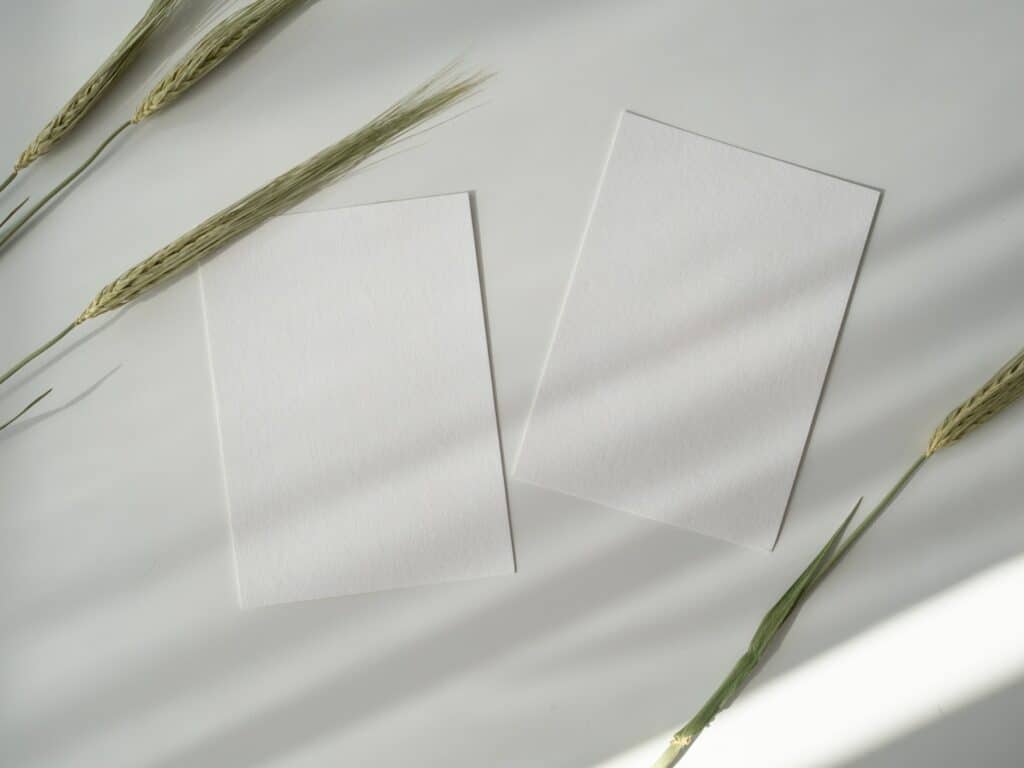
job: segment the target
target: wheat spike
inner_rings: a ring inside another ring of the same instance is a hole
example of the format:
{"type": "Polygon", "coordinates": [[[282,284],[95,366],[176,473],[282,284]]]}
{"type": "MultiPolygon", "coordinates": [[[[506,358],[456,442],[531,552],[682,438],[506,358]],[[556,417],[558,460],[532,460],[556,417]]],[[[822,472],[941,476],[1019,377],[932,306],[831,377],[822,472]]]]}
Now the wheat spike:
{"type": "Polygon", "coordinates": [[[361,129],[315,155],[234,204],[216,214],[139,264],[127,271],[101,290],[75,322],[80,323],[126,304],[212,253],[257,227],[269,218],[292,207],[333,180],[366,160],[427,119],[471,94],[482,82],[480,75],[454,80],[441,85],[435,79],[391,107],[361,129]]]}
{"type": "Polygon", "coordinates": [[[88,168],[119,134],[171,104],[229,57],[235,51],[262,29],[291,7],[305,0],[255,0],[212,26],[157,82],[144,97],[131,118],[116,128],[99,146],[86,161],[67,176],[0,235],[0,248],[4,247],[22,227],[88,168]]]}
{"type": "Polygon", "coordinates": [[[213,26],[153,87],[145,96],[131,119],[131,123],[138,123],[154,113],[172,103],[197,82],[221,64],[229,55],[246,42],[257,32],[301,0],[256,0],[213,26]]]}
{"type": "Polygon", "coordinates": [[[358,130],[291,169],[208,219],[116,278],[100,290],[89,304],[65,329],[21,360],[0,377],[0,385],[84,322],[125,305],[162,285],[181,272],[258,227],[269,218],[290,208],[393,144],[426,121],[474,94],[486,79],[486,75],[459,76],[447,68],[358,130]]]}
{"type": "Polygon", "coordinates": [[[14,166],[15,175],[48,152],[72,130],[75,126],[96,103],[113,82],[122,74],[157,29],[170,15],[179,0],[153,0],[145,13],[115,49],[92,75],[46,125],[20,155],[14,166]]]}
{"type": "Polygon", "coordinates": [[[949,413],[932,435],[925,455],[929,456],[961,439],[1024,395],[1024,348],[1001,368],[977,391],[949,413]]]}

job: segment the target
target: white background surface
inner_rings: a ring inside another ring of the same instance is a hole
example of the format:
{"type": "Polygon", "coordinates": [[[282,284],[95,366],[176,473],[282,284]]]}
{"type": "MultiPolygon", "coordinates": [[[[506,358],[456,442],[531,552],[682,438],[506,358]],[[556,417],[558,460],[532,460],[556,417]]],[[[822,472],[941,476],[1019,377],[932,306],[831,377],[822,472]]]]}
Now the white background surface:
{"type": "MultiPolygon", "coordinates": [[[[761,614],[798,571],[859,494],[874,500],[908,464],[944,413],[1023,343],[1024,117],[1019,2],[320,1],[245,51],[175,107],[125,139],[82,185],[0,258],[0,357],[7,361],[60,328],[88,301],[96,287],[218,208],[352,128],[456,54],[500,72],[483,107],[425,137],[425,145],[347,181],[307,204],[307,209],[472,189],[475,192],[498,401],[506,450],[517,443],[618,111],[629,108],[707,135],[885,189],[884,197],[816,424],[776,552],[766,556],[514,483],[510,484],[516,577],[238,613],[217,465],[197,285],[193,277],[119,315],[97,322],[0,398],[5,413],[36,390],[57,387],[47,406],[0,441],[0,759],[4,765],[574,766],[629,759],[628,751],[670,730],[700,703],[738,655],[761,614]]],[[[990,610],[981,629],[958,624],[962,589],[1019,596],[1024,409],[930,462],[883,522],[810,603],[748,695],[777,691],[770,731],[744,730],[743,703],[722,717],[687,759],[695,767],[749,764],[749,756],[793,749],[805,728],[826,746],[814,766],[1016,765],[1024,686],[1018,657],[976,638],[1021,635],[1019,615],[990,610]],[[925,615],[951,651],[923,672],[905,643],[871,639],[925,615]],[[871,707],[881,697],[907,701],[892,727],[878,728],[871,707]],[[748,762],[714,745],[745,739],[748,762]],[[838,688],[792,683],[832,673],[838,688]],[[857,657],[859,689],[840,684],[857,657]]],[[[0,60],[4,71],[0,146],[11,160],[142,12],[143,1],[4,2],[0,60]]],[[[174,26],[60,153],[33,169],[5,198],[45,188],[126,114],[138,86],[183,28],[174,26]]]]}

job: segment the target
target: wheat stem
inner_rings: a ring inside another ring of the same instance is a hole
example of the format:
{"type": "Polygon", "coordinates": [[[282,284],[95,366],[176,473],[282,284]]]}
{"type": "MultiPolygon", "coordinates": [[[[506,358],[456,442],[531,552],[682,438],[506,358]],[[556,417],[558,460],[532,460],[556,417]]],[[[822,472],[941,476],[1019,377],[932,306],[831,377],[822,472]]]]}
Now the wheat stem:
{"type": "Polygon", "coordinates": [[[772,627],[771,636],[790,618],[795,610],[832,571],[876,522],[913,478],[925,462],[936,452],[955,443],[1004,410],[1024,395],[1024,348],[1004,365],[972,395],[951,411],[934,432],[925,451],[917,458],[876,506],[844,540],[843,535],[853,514],[847,517],[809,566],[764,618],[747,651],[719,687],[692,719],[674,735],[669,745],[652,768],[671,768],[680,760],[694,741],[720,711],[729,705],[744,683],[752,677],[763,657],[761,642],[765,636],[767,627],[772,627]],[[789,599],[790,607],[781,615],[778,609],[789,599]]]}
{"type": "Polygon", "coordinates": [[[18,174],[18,170],[13,170],[0,185],[0,192],[3,192],[14,180],[18,174]]]}
{"type": "Polygon", "coordinates": [[[255,229],[271,217],[287,210],[397,142],[428,120],[472,95],[487,78],[482,75],[455,77],[451,68],[447,68],[356,131],[289,170],[230,206],[215,214],[163,248],[124,272],[103,288],[68,327],[17,363],[0,378],[0,385],[85,321],[126,305],[166,283],[184,270],[217,253],[227,245],[255,229]]]}
{"type": "MultiPolygon", "coordinates": [[[[0,235],[0,251],[14,237],[16,233],[32,219],[46,204],[67,187],[85,171],[122,132],[132,125],[132,121],[126,121],[112,132],[94,151],[84,162],[69,174],[57,185],[44,196],[7,230],[0,235]]],[[[27,199],[4,218],[4,222],[11,218],[27,200],[27,199]]]]}
{"type": "Polygon", "coordinates": [[[79,324],[77,321],[70,324],[52,338],[27,355],[15,364],[5,373],[0,378],[0,386],[24,367],[60,341],[72,331],[79,324]]]}
{"type": "Polygon", "coordinates": [[[878,519],[904,489],[924,463],[929,458],[929,454],[921,454],[876,506],[843,541],[836,549],[833,555],[816,578],[813,587],[827,576],[846,555],[849,551],[878,519]]]}
{"type": "Polygon", "coordinates": [[[0,231],[3,227],[12,217],[16,215],[19,210],[26,204],[27,204],[30,198],[26,197],[7,214],[0,222],[0,231]]]}
{"type": "Polygon", "coordinates": [[[35,398],[23,408],[14,416],[2,424],[0,424],[0,431],[2,431],[14,423],[23,416],[42,400],[52,392],[52,387],[35,398]]]}
{"type": "Polygon", "coordinates": [[[846,538],[839,542],[860,505],[860,500],[809,566],[763,619],[748,650],[740,659],[725,680],[694,717],[675,734],[669,746],[655,764],[655,768],[667,768],[677,763],[686,750],[721,711],[727,707],[740,689],[754,674],[763,658],[764,650],[796,608],[832,570],[889,506],[906,486],[928,457],[922,454],[909,468],[878,504],[846,538]],[[789,605],[783,616],[779,614],[779,605],[789,605]],[[765,627],[771,627],[770,634],[765,632],[765,627]]]}
{"type": "Polygon", "coordinates": [[[754,674],[780,630],[816,583],[831,554],[858,510],[861,503],[860,499],[841,524],[811,562],[762,619],[749,644],[748,648],[713,694],[690,720],[674,734],[668,746],[656,762],[653,768],[666,768],[675,765],[704,729],[708,727],[715,717],[728,706],[754,674]]]}

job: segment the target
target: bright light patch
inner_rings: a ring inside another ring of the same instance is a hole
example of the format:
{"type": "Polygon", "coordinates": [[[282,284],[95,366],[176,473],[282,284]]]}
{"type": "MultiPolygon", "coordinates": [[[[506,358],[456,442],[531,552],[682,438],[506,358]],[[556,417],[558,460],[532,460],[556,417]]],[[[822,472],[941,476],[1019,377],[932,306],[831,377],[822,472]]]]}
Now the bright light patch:
{"type": "MultiPolygon", "coordinates": [[[[845,642],[778,679],[747,692],[704,733],[680,764],[688,768],[721,768],[748,764],[766,768],[821,768],[841,764],[985,697],[1024,674],[1024,615],[1017,609],[1024,586],[1024,556],[984,571],[845,642]]],[[[663,734],[602,764],[597,768],[633,768],[649,766],[666,746],[670,734],[663,734]]]]}

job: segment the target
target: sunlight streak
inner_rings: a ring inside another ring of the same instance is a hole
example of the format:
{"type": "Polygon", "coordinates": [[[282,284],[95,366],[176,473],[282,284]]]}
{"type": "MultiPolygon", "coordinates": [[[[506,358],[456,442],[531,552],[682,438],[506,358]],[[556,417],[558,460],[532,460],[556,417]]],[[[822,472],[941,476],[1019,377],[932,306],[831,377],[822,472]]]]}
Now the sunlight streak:
{"type": "MultiPolygon", "coordinates": [[[[732,708],[722,714],[680,763],[688,768],[712,768],[741,765],[792,768],[838,766],[988,696],[1024,675],[1024,616],[1014,608],[1024,587],[1024,559],[1024,555],[986,570],[835,647],[789,673],[743,695],[732,708]]],[[[597,768],[633,768],[650,765],[668,742],[668,731],[601,764],[597,768]]],[[[680,722],[688,713],[680,712],[680,722]]]]}

